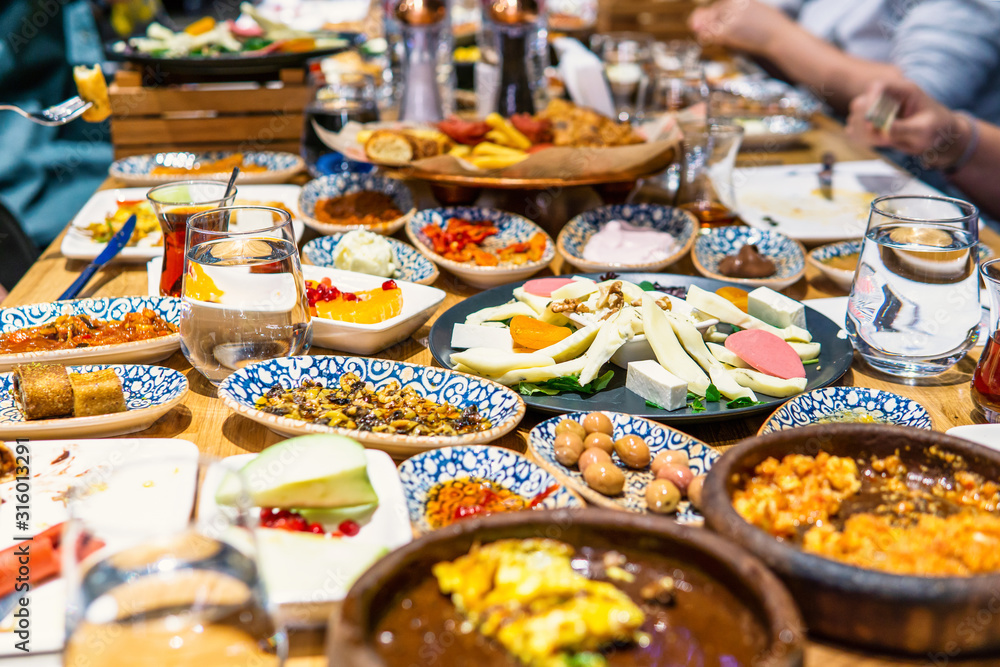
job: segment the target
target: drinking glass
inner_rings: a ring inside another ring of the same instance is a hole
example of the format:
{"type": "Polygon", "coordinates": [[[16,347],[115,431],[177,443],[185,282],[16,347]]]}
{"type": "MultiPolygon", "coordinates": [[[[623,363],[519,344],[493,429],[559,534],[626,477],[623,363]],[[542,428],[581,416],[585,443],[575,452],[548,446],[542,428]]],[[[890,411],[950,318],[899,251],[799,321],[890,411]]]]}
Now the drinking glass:
{"type": "Polygon", "coordinates": [[[186,251],[188,266],[184,275],[180,321],[181,349],[191,364],[211,382],[217,384],[234,371],[254,362],[304,353],[310,346],[312,331],[304,282],[290,216],[287,211],[270,207],[241,205],[216,209],[192,216],[188,224],[186,251]]]}
{"type": "Polygon", "coordinates": [[[657,111],[664,111],[673,112],[692,107],[699,104],[704,104],[707,108],[710,92],[705,76],[703,67],[698,63],[673,69],[657,68],[652,97],[652,107],[657,111]]]}
{"type": "Polygon", "coordinates": [[[367,123],[379,120],[376,82],[372,76],[359,73],[321,73],[313,74],[318,83],[313,99],[304,110],[304,124],[300,149],[300,153],[313,177],[339,172],[356,170],[359,166],[369,170],[368,165],[348,161],[339,153],[330,148],[319,136],[320,131],[339,132],[349,122],[367,123]]]}
{"type": "MultiPolygon", "coordinates": [[[[90,472],[68,492],[70,518],[63,533],[63,571],[67,586],[67,640],[63,664],[67,667],[101,666],[158,667],[187,667],[191,665],[281,667],[288,651],[286,637],[273,621],[260,579],[256,546],[246,493],[237,493],[238,508],[191,519],[198,479],[210,462],[193,457],[151,457],[90,472]]],[[[235,487],[246,486],[236,472],[235,487]]]]}
{"type": "Polygon", "coordinates": [[[1000,333],[1000,259],[992,259],[982,265],[980,272],[988,293],[990,304],[989,335],[976,367],[972,382],[972,395],[975,403],[982,409],[988,423],[1000,423],[1000,343],[996,340],[1000,333]]]}
{"type": "Polygon", "coordinates": [[[185,269],[185,242],[187,225],[190,217],[200,212],[233,204],[237,191],[235,187],[229,197],[225,195],[228,184],[222,181],[200,180],[190,180],[166,184],[149,189],[147,196],[162,229],[164,250],[159,291],[161,296],[181,296],[181,284],[185,269]]]}
{"type": "Polygon", "coordinates": [[[656,67],[663,71],[674,71],[683,70],[700,64],[701,48],[699,44],[693,40],[675,39],[676,40],[658,41],[653,46],[653,56],[656,67]]]}
{"type": "Polygon", "coordinates": [[[736,215],[735,189],[733,183],[733,171],[743,136],[743,129],[735,124],[681,124],[681,145],[683,158],[679,168],[678,185],[675,201],[677,205],[695,215],[703,227],[721,226],[733,223],[736,215]]]}
{"type": "Polygon", "coordinates": [[[916,378],[940,374],[956,364],[976,342],[981,315],[977,269],[978,209],[965,201],[943,197],[914,195],[888,195],[873,200],[848,303],[846,329],[853,346],[870,366],[889,375],[916,378]]]}
{"type": "Polygon", "coordinates": [[[617,115],[619,121],[624,122],[643,119],[652,67],[652,38],[647,34],[628,32],[605,34],[600,41],[600,50],[617,115]]]}

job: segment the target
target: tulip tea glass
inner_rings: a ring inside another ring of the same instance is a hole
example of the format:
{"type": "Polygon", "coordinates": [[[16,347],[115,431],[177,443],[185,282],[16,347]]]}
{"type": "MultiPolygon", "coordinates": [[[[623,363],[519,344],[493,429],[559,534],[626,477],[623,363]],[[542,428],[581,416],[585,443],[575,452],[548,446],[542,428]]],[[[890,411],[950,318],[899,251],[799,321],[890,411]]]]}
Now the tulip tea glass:
{"type": "Polygon", "coordinates": [[[868,224],[848,303],[846,329],[853,346],[871,367],[890,375],[914,379],[939,374],[954,366],[976,342],[981,318],[977,249],[978,235],[978,209],[967,202],[943,197],[910,195],[888,195],[872,201],[868,224]]]}
{"type": "Polygon", "coordinates": [[[1000,333],[1000,259],[992,259],[981,266],[981,275],[989,296],[990,304],[989,335],[975,370],[972,383],[972,395],[974,400],[983,410],[987,421],[991,423],[1000,423],[1000,342],[996,341],[1000,333]]]}
{"type": "Polygon", "coordinates": [[[192,365],[211,382],[217,384],[234,371],[254,362],[306,353],[311,342],[312,330],[304,282],[290,216],[285,210],[260,206],[233,206],[205,212],[192,217],[189,222],[186,247],[187,269],[184,275],[180,330],[182,351],[192,365]]]}
{"type": "Polygon", "coordinates": [[[188,220],[194,214],[219,207],[231,205],[235,200],[236,188],[226,197],[227,182],[206,180],[192,180],[165,184],[148,190],[147,196],[162,229],[164,250],[159,288],[160,295],[179,297],[185,268],[184,252],[188,220]]]}
{"type": "Polygon", "coordinates": [[[733,223],[737,214],[733,172],[743,136],[743,129],[737,125],[686,123],[681,125],[683,159],[679,169],[678,185],[675,200],[677,205],[693,214],[704,227],[728,225],[733,223]]]}
{"type": "MultiPolygon", "coordinates": [[[[191,519],[200,472],[206,471],[210,461],[170,456],[144,458],[125,464],[101,466],[86,474],[68,493],[70,517],[62,539],[63,571],[67,587],[67,642],[63,660],[66,667],[186,667],[197,664],[218,667],[281,667],[287,652],[286,636],[274,623],[259,575],[256,544],[247,493],[234,493],[238,507],[191,519]]],[[[235,472],[229,488],[244,488],[244,484],[235,472]]]]}

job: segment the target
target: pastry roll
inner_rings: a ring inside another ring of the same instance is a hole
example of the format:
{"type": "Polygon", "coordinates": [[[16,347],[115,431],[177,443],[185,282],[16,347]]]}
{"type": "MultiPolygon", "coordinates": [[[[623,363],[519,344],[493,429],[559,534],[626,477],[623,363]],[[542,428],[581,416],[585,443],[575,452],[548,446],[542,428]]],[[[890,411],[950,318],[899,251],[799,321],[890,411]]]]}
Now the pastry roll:
{"type": "Polygon", "coordinates": [[[73,390],[66,368],[59,365],[44,365],[36,363],[15,366],[13,373],[13,386],[14,396],[26,421],[64,416],[72,413],[74,405],[73,390]]]}
{"type": "Polygon", "coordinates": [[[123,412],[127,409],[121,381],[113,369],[108,368],[88,373],[70,373],[69,378],[73,393],[73,416],[78,417],[109,414],[119,412],[123,412]]]}
{"type": "Polygon", "coordinates": [[[0,442],[0,483],[10,481],[15,477],[15,473],[17,466],[15,455],[5,443],[0,442]]]}

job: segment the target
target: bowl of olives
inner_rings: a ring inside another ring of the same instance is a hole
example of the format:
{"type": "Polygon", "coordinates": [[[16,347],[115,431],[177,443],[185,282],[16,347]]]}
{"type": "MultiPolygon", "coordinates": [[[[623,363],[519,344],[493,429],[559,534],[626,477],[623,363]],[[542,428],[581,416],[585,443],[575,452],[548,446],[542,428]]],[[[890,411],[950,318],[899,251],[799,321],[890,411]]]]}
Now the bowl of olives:
{"type": "Polygon", "coordinates": [[[672,515],[682,522],[701,522],[701,515],[697,512],[705,473],[720,455],[704,443],[680,431],[646,419],[623,413],[602,411],[571,413],[550,419],[536,426],[529,435],[529,446],[537,461],[560,481],[595,505],[622,510],[672,515]]]}

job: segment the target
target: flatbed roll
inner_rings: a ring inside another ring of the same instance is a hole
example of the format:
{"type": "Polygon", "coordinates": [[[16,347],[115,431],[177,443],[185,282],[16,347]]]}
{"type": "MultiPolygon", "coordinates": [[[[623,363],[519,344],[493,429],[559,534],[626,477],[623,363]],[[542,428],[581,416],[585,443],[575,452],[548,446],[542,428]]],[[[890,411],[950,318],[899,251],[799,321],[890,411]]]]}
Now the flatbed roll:
{"type": "Polygon", "coordinates": [[[15,365],[13,372],[13,388],[15,398],[26,421],[65,416],[71,414],[74,408],[74,397],[73,388],[66,368],[59,365],[45,365],[37,363],[15,365]]]}
{"type": "Polygon", "coordinates": [[[101,415],[122,412],[127,410],[122,384],[120,379],[113,369],[108,368],[88,373],[69,373],[69,380],[72,386],[73,396],[73,416],[78,417],[101,415]]]}

